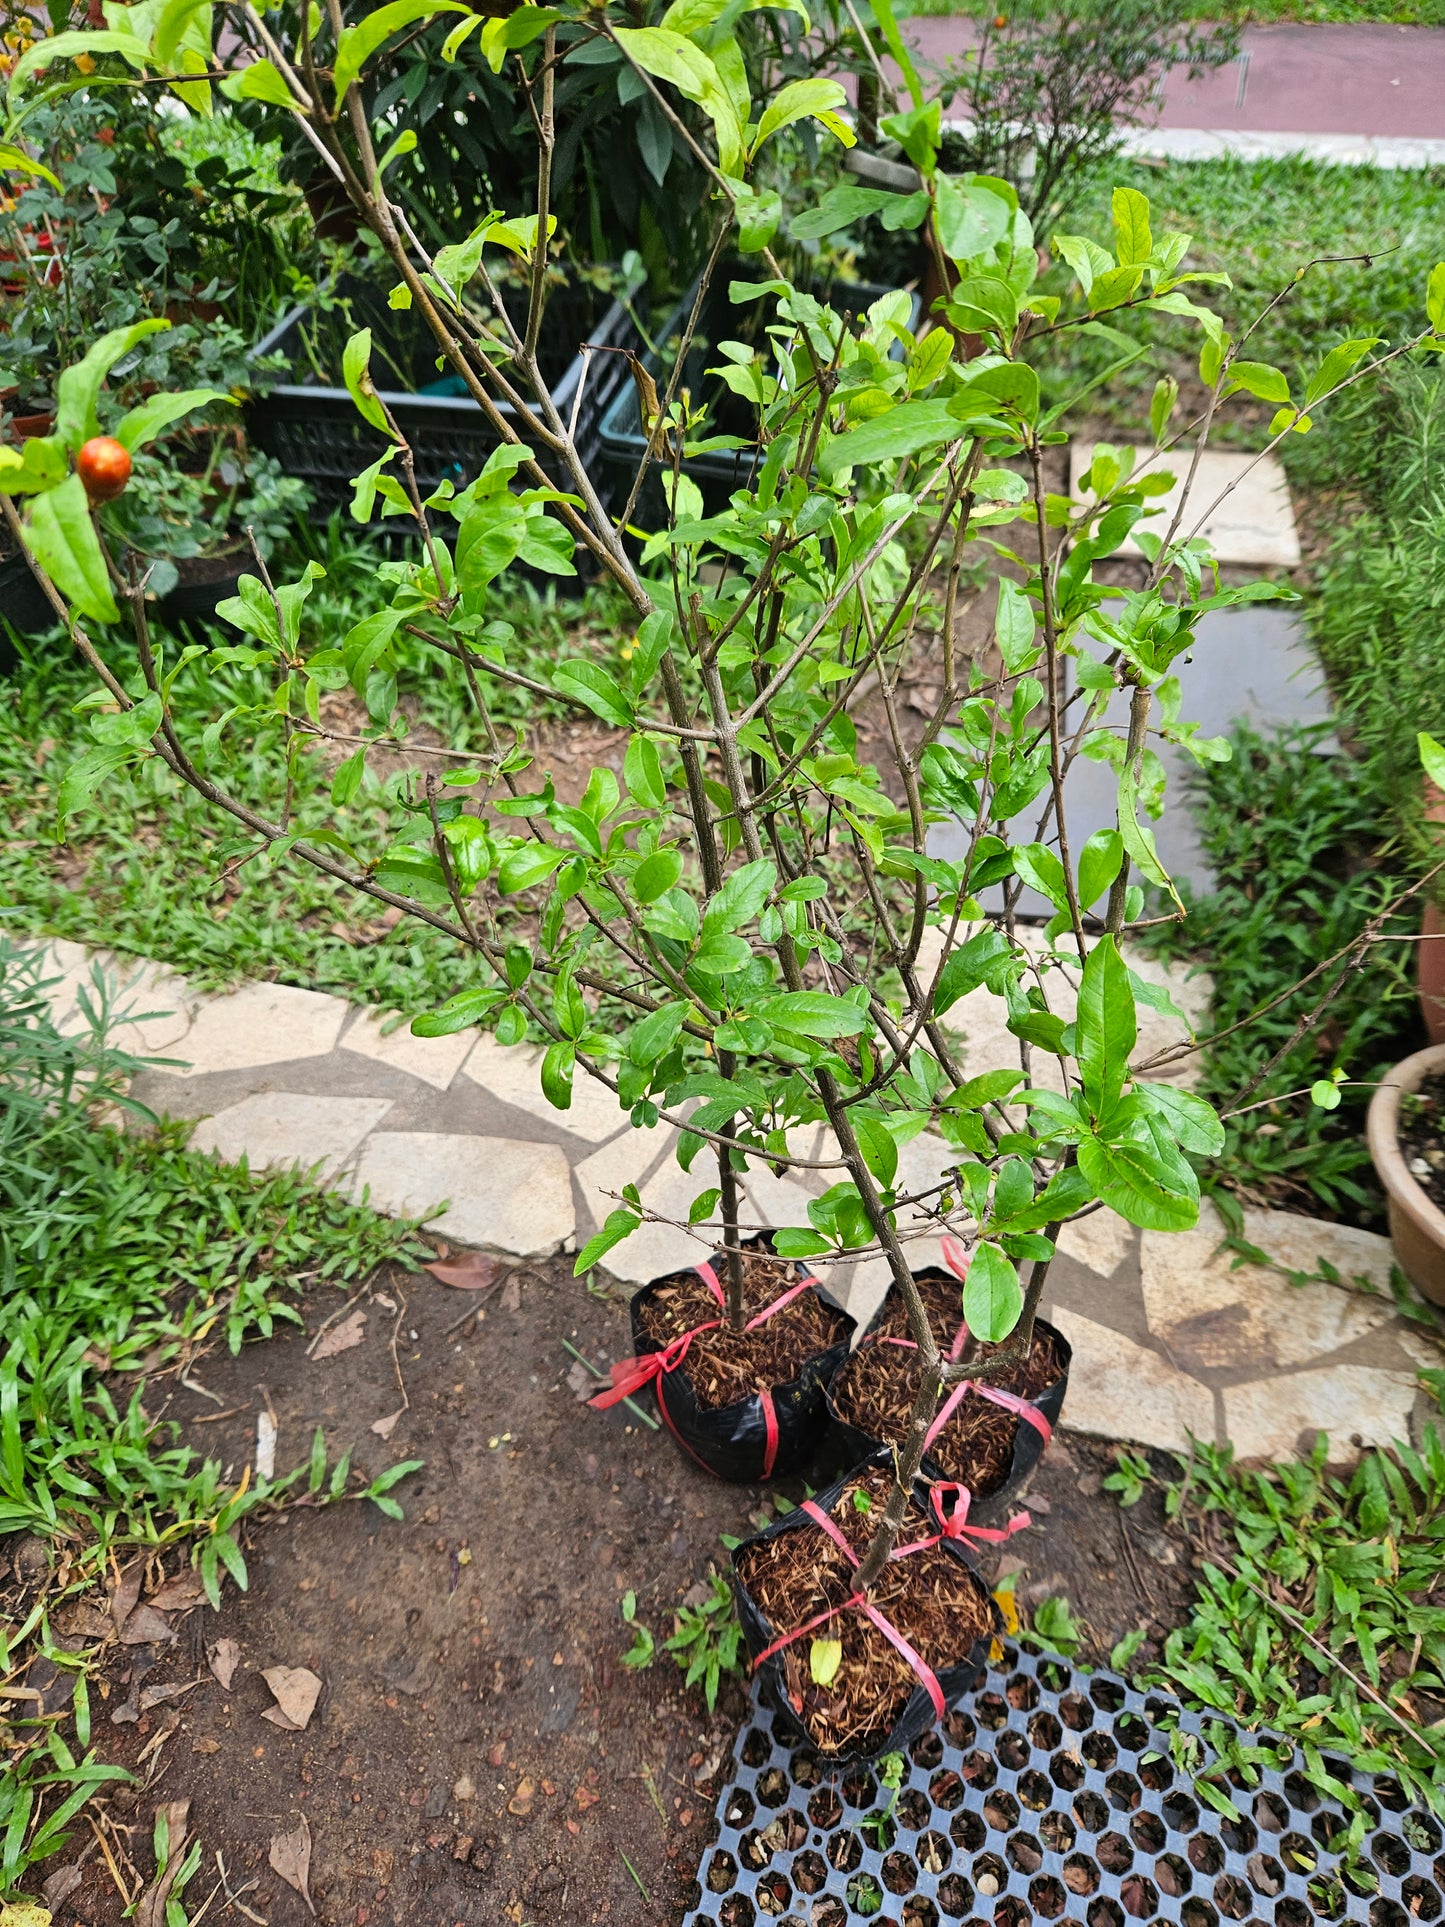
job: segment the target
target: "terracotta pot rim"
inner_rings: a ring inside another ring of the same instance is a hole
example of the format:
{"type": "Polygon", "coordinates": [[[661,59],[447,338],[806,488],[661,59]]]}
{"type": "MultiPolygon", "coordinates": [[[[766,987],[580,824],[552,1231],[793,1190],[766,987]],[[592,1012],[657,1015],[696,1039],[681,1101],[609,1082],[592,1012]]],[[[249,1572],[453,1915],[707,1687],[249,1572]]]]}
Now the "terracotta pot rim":
{"type": "Polygon", "coordinates": [[[1410,1173],[1398,1143],[1399,1104],[1403,1095],[1417,1091],[1427,1076],[1445,1072],[1445,1044],[1435,1044],[1416,1052],[1392,1067],[1371,1099],[1367,1115],[1366,1138],[1374,1166],[1394,1206],[1440,1249],[1445,1252],[1445,1212],[1438,1208],[1410,1173]]]}

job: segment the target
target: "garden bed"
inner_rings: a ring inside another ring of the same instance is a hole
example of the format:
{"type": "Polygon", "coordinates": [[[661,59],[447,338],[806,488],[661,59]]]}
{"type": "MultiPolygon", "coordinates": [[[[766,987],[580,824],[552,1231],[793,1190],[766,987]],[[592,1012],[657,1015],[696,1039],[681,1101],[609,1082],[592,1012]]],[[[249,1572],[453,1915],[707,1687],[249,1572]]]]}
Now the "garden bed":
{"type": "MultiPolygon", "coordinates": [[[[638,1621],[667,1633],[676,1606],[757,1510],[750,1494],[707,1478],[621,1406],[606,1416],[580,1411],[566,1382],[565,1337],[601,1366],[629,1349],[624,1295],[588,1295],[562,1259],[516,1270],[516,1310],[504,1284],[460,1330],[472,1300],[426,1277],[390,1269],[373,1278],[363,1342],[321,1361],[305,1355],[320,1325],[345,1303],[331,1293],[305,1304],[310,1332],[199,1361],[191,1374],[220,1404],[178,1387],[171,1409],[192,1441],[240,1473],[254,1451],[257,1415],[275,1410],[280,1471],[305,1458],[320,1424],[333,1460],[349,1444],[368,1477],[402,1458],[424,1458],[425,1469],[395,1488],[407,1517],[392,1523],[366,1503],[297,1512],[252,1532],[249,1592],[177,1619],[173,1646],[112,1648],[104,1712],[97,1694],[96,1732],[105,1756],[156,1774],[138,1793],[122,1788],[109,1809],[149,1879],[151,1809],[185,1792],[205,1857],[186,1898],[200,1904],[221,1851],[234,1889],[260,1880],[244,1901],[275,1927],[302,1927],[310,1915],[267,1866],[271,1840],[309,1823],[312,1893],[325,1922],[592,1921],[612,1918],[677,1923],[711,1831],[713,1797],[746,1703],[738,1684],[726,1681],[714,1719],[663,1654],[649,1671],[629,1672],[619,1657],[632,1640],[619,1603],[635,1589],[638,1621]],[[324,1684],[306,1731],[282,1732],[262,1718],[273,1701],[260,1669],[309,1667],[324,1684]],[[117,1727],[108,1713],[141,1690],[200,1680],[191,1691],[117,1727]],[[230,1693],[220,1690],[205,1657],[224,1638],[241,1649],[230,1693]],[[368,1429],[398,1407],[398,1367],[411,1401],[385,1441],[368,1429]]],[[[1042,1530],[1012,1539],[1005,1557],[1026,1566],[1034,1594],[1067,1593],[1098,1657],[1144,1619],[1161,1635],[1184,1615],[1189,1565],[1152,1492],[1126,1516],[1099,1486],[1113,1459],[1106,1449],[1072,1438],[1056,1441],[1034,1478],[1029,1498],[1042,1530]]],[[[119,1893],[94,1850],[64,1911],[96,1926],[120,1919],[119,1893]]]]}

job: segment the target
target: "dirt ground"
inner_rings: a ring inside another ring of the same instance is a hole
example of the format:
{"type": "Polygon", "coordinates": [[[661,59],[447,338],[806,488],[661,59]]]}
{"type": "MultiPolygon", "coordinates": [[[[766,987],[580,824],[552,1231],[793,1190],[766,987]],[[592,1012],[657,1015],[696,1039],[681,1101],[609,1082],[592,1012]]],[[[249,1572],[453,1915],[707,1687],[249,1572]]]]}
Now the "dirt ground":
{"type": "MultiPolygon", "coordinates": [[[[640,1673],[619,1664],[631,1637],[618,1602],[635,1589],[638,1619],[665,1637],[677,1603],[726,1556],[718,1535],[761,1520],[762,1491],[716,1483],[621,1407],[601,1416],[578,1403],[563,1337],[601,1366],[628,1350],[624,1292],[591,1296],[562,1259],[517,1271],[482,1301],[422,1274],[381,1273],[349,1311],[340,1293],[316,1290],[303,1301],[309,1330],[199,1361],[169,1407],[186,1437],[239,1478],[254,1455],[258,1417],[275,1415],[279,1473],[306,1459],[319,1424],[333,1463],[345,1448],[367,1478],[404,1458],[426,1462],[394,1489],[406,1519],[393,1522],[367,1500],[299,1510],[255,1524],[246,1536],[250,1591],[228,1585],[220,1614],[161,1592],[159,1620],[125,1622],[126,1645],[108,1644],[95,1740],[140,1779],[110,1798],[101,1830],[129,1892],[152,1873],[151,1828],[157,1806],[186,1798],[203,1857],[184,1898],[192,1916],[226,1870],[210,1916],[306,1927],[307,1905],[269,1866],[272,1840],[308,1829],[314,1913],[330,1927],[681,1921],[745,1698],[728,1683],[713,1717],[667,1656],[640,1673]],[[264,1670],[305,1667],[322,1685],[303,1731],[267,1721],[276,1704],[264,1670]],[[355,1332],[354,1311],[366,1312],[359,1342],[328,1357],[307,1356],[319,1333],[355,1332]],[[401,1405],[400,1380],[409,1402],[386,1439],[373,1430],[401,1405]]],[[[1099,1654],[1137,1623],[1176,1624],[1187,1588],[1188,1548],[1167,1536],[1154,1498],[1123,1514],[1099,1485],[1110,1455],[1064,1433],[1034,1476],[1029,1500],[1037,1525],[1008,1544],[1022,1599],[1066,1592],[1099,1654]]],[[[81,1880],[57,1911],[55,1927],[111,1927],[123,1914],[116,1878],[85,1826],[74,1837],[81,1880]]]]}

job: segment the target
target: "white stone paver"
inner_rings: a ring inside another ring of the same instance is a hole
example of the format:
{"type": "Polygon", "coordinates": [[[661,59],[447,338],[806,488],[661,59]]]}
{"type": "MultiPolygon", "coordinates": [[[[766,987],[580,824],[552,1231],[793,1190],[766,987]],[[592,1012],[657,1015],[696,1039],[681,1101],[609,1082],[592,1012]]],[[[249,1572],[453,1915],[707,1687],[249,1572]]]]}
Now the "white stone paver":
{"type": "Polygon", "coordinates": [[[201,1004],[185,1040],[189,1068],[181,1075],[192,1076],[328,1056],[335,1048],[349,1007],[343,999],[284,984],[251,983],[230,994],[201,1004]]]}
{"type": "MultiPolygon", "coordinates": [[[[1142,1290],[1149,1327],[1181,1367],[1191,1370],[1243,1369],[1255,1366],[1269,1370],[1309,1363],[1374,1332],[1394,1318],[1388,1299],[1371,1299],[1325,1283],[1296,1287],[1270,1270],[1251,1264],[1238,1265],[1229,1253],[1217,1249],[1225,1231],[1213,1207],[1205,1203],[1196,1229],[1179,1233],[1144,1232],[1141,1241],[1142,1290]]],[[[1247,1228],[1253,1242],[1271,1253],[1290,1249],[1300,1257],[1301,1222],[1314,1232],[1311,1266],[1321,1254],[1335,1262],[1348,1251],[1358,1253],[1364,1234],[1352,1232],[1346,1240],[1331,1237],[1340,1228],[1280,1213],[1252,1212],[1247,1228]],[[1276,1239],[1274,1218],[1286,1220],[1276,1239]]]]}
{"type": "MultiPolygon", "coordinates": [[[[1200,457],[1180,530],[1180,538],[1198,533],[1210,542],[1220,563],[1288,568],[1298,566],[1301,556],[1291,497],[1282,465],[1276,457],[1207,449],[1200,457]]],[[[1171,526],[1183,494],[1189,463],[1175,454],[1163,457],[1144,447],[1134,447],[1134,474],[1170,474],[1175,483],[1168,493],[1149,498],[1141,530],[1164,536],[1171,526]]],[[[1078,502],[1093,499],[1079,480],[1092,464],[1095,443],[1075,442],[1070,445],[1070,493],[1078,502]]],[[[1118,553],[1137,556],[1143,553],[1131,536],[1118,553]]]]}
{"type": "Polygon", "coordinates": [[[191,1136],[192,1147],[237,1163],[244,1156],[253,1169],[298,1165],[308,1169],[319,1162],[324,1176],[334,1176],[392,1107],[390,1100],[306,1095],[284,1092],[254,1094],[201,1121],[191,1136]]]}
{"type": "Polygon", "coordinates": [[[1190,1433],[1209,1443],[1215,1436],[1214,1396],[1204,1385],[1178,1370],[1154,1352],[1080,1314],[1056,1305],[1048,1315],[1074,1348],[1062,1420],[1070,1429],[1106,1438],[1127,1439],[1150,1446],[1187,1452],[1190,1433]]]}
{"type": "Polygon", "coordinates": [[[543,1052],[527,1045],[502,1046],[488,1033],[478,1038],[465,1064],[465,1075],[499,1099],[593,1144],[601,1144],[631,1126],[628,1112],[622,1109],[615,1094],[578,1065],[574,1073],[571,1106],[564,1112],[553,1107],[542,1090],[539,1073],[543,1052]]]}
{"type": "Polygon", "coordinates": [[[1418,1392],[1413,1375],[1364,1366],[1344,1364],[1254,1380],[1223,1391],[1226,1432],[1240,1458],[1278,1460],[1292,1457],[1313,1445],[1313,1434],[1323,1429],[1331,1437],[1331,1460],[1350,1459],[1356,1445],[1384,1445],[1409,1438],[1409,1418],[1418,1392]]]}
{"type": "Polygon", "coordinates": [[[383,1028],[394,1014],[363,1009],[349,1025],[341,1038],[341,1048],[418,1078],[438,1090],[447,1090],[476,1042],[471,1030],[442,1037],[428,1038],[413,1036],[405,1021],[390,1031],[383,1028]]]}
{"type": "MultiPolygon", "coordinates": [[[[58,942],[46,946],[56,1018],[76,1022],[76,999],[98,961],[121,987],[111,1008],[144,1016],[114,1040],[141,1054],[187,1060],[142,1071],[138,1094],[160,1111],[203,1112],[192,1142],[250,1163],[315,1165],[396,1214],[434,1213],[429,1226],[450,1238],[523,1257],[574,1247],[602,1223],[629,1182],[663,1217],[685,1221],[694,1198],[717,1184],[714,1154],[704,1148],[687,1174],[675,1164],[676,1130],[668,1123],[637,1132],[605,1090],[579,1075],[570,1112],[555,1112],[539,1091],[536,1050],[504,1050],[491,1038],[414,1039],[403,1027],[385,1036],[377,1012],[350,1012],[342,1000],[287,986],[252,984],[231,995],[205,999],[168,971],[58,942]],[[516,1111],[554,1127],[555,1142],[518,1141],[516,1111]]],[[[1198,1230],[1180,1235],[1140,1233],[1105,1210],[1065,1229],[1044,1305],[1076,1347],[1065,1424],[1101,1436],[1184,1450],[1189,1433],[1213,1439],[1218,1415],[1241,1456],[1290,1456],[1315,1428],[1329,1431],[1335,1460],[1353,1457],[1354,1441],[1405,1436],[1417,1395],[1413,1365],[1445,1363],[1445,1349],[1427,1327],[1401,1320],[1388,1293],[1391,1248],[1385,1239],[1288,1213],[1247,1210],[1245,1235],[1287,1268],[1309,1273],[1324,1259],[1347,1280],[1361,1274],[1380,1292],[1373,1298],[1323,1283],[1296,1288],[1277,1272],[1218,1253],[1224,1229],[1208,1205],[1198,1230]]],[[[744,1178],[745,1221],[805,1226],[810,1200],[844,1177],[842,1169],[773,1171],[755,1159],[744,1178]]],[[[696,1262],[712,1241],[667,1223],[645,1225],[607,1258],[607,1269],[631,1285],[696,1262]]],[[[1019,1062],[1001,1001],[981,991],[948,1014],[969,1072],[1019,1062]]],[[[877,1256],[856,1264],[819,1264],[820,1273],[863,1328],[881,1303],[891,1275],[877,1256]]],[[[897,1185],[927,1190],[956,1155],[942,1138],[926,1132],[900,1148],[897,1185]]],[[[1208,979],[1131,957],[1198,1022],[1207,1014],[1208,979]]],[[[927,1220],[900,1213],[899,1231],[915,1268],[941,1263],[940,1239],[927,1220]]],[[[1186,1035],[1179,1020],[1141,1011],[1139,1058],[1186,1035]]],[[[789,1133],[790,1150],[813,1159],[837,1155],[831,1132],[815,1124],[789,1133]]],[[[1067,1019],[1074,971],[1054,973],[1055,1003],[1067,1019]]],[[[1050,1083],[1050,1058],[1034,1052],[1033,1080],[1050,1083]]],[[[1025,942],[1041,949],[1039,931],[1021,927],[1025,942]]]]}
{"type": "Polygon", "coordinates": [[[568,1162],[560,1147],[469,1135],[413,1132],[376,1132],[366,1140],[355,1174],[354,1193],[359,1198],[368,1188],[373,1206],[402,1216],[431,1211],[446,1198],[449,1208],[428,1220],[431,1228],[457,1240],[527,1257],[550,1256],[575,1235],[575,1218],[568,1162]]]}

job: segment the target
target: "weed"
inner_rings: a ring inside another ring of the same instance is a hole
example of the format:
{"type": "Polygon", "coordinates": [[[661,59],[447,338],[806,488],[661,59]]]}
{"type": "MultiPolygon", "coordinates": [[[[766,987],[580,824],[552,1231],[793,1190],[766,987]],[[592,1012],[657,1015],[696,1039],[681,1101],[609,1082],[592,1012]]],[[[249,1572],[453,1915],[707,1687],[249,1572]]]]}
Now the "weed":
{"type": "MultiPolygon", "coordinates": [[[[1155,1681],[1249,1729],[1271,1728],[1302,1749],[1307,1779],[1351,1807],[1358,1803],[1328,1767],[1328,1755],[1343,1756],[1363,1772],[1395,1774],[1411,1797],[1445,1812],[1445,1751],[1435,1729],[1445,1712],[1445,1612],[1434,1600],[1445,1542],[1445,1443],[1427,1426],[1419,1452],[1401,1443],[1365,1454],[1349,1479],[1328,1473],[1324,1435],[1309,1460],[1250,1472],[1235,1466],[1230,1450],[1196,1445],[1176,1493],[1176,1511],[1188,1510],[1204,1559],[1190,1623],[1169,1635],[1155,1681]]],[[[1206,1736],[1219,1749],[1226,1737],[1222,1728],[1206,1736]]]]}
{"type": "Polygon", "coordinates": [[[637,1603],[635,1591],[630,1590],[625,1593],[621,1602],[621,1612],[623,1621],[634,1628],[634,1644],[621,1656],[622,1664],[632,1670],[646,1670],[654,1661],[656,1650],[656,1640],[650,1629],[636,1620],[636,1609],[637,1603]]]}
{"type": "Polygon", "coordinates": [[[746,1668],[741,1655],[742,1632],[731,1587],[725,1577],[714,1572],[710,1577],[708,1594],[698,1605],[679,1608],[674,1634],[665,1642],[665,1648],[685,1671],[685,1685],[702,1684],[709,1713],[714,1711],[722,1676],[744,1676],[746,1668]]]}
{"type": "Polygon", "coordinates": [[[1120,1447],[1115,1453],[1116,1469],[1102,1480],[1103,1489],[1117,1494],[1120,1508],[1128,1508],[1139,1502],[1152,1475],[1152,1469],[1147,1459],[1120,1447]]]}
{"type": "Polygon", "coordinates": [[[1041,1651],[1054,1652],[1067,1659],[1072,1658],[1083,1644],[1084,1634],[1073,1617],[1069,1601],[1066,1596],[1052,1596],[1041,1600],[1033,1610],[1031,1628],[1019,1632],[1019,1639],[1041,1651]]]}
{"type": "MultiPolygon", "coordinates": [[[[1217,1039],[1203,1050],[1200,1093],[1224,1108],[1265,1057],[1284,1045],[1325,988],[1321,978],[1295,990],[1307,975],[1349,947],[1374,915],[1407,886],[1406,866],[1381,830],[1381,800],[1361,765],[1345,754],[1322,754],[1318,729],[1290,729],[1266,738],[1243,724],[1231,732],[1232,760],[1210,765],[1196,786],[1195,819],[1203,848],[1218,880],[1213,893],[1188,896],[1188,921],[1155,933],[1159,952],[1190,956],[1213,975],[1211,1028],[1217,1039]],[[1261,1010],[1247,1031],[1231,1031],[1261,1010]]],[[[1239,1193],[1246,1202],[1292,1205],[1371,1226],[1382,1209],[1362,1136],[1363,1113],[1373,1081],[1414,1046],[1418,1018],[1409,945],[1387,940],[1375,945],[1313,1030],[1291,1047],[1244,1114],[1226,1119],[1226,1148],[1211,1168],[1211,1182],[1239,1193]],[[1310,1101],[1310,1086],[1338,1066],[1350,1077],[1337,1108],[1325,1111],[1310,1101]]],[[[1398,940],[1416,927],[1408,906],[1385,923],[1382,935],[1398,940]]]]}

